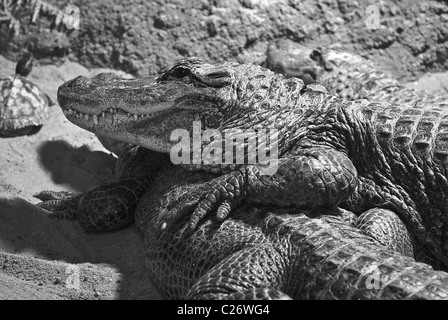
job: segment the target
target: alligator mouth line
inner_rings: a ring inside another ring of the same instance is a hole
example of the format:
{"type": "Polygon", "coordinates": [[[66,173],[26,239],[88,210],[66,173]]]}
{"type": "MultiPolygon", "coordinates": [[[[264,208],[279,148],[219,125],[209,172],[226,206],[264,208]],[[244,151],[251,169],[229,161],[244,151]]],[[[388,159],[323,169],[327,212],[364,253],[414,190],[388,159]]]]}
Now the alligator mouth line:
{"type": "Polygon", "coordinates": [[[151,118],[160,113],[161,112],[154,112],[150,114],[140,114],[130,113],[121,109],[109,108],[107,110],[103,111],[99,114],[90,114],[84,113],[75,109],[64,109],[62,110],[64,114],[67,118],[73,118],[82,120],[87,121],[92,120],[96,126],[102,118],[106,119],[108,118],[113,121],[114,117],[120,116],[122,117],[124,116],[135,121],[141,120],[145,120],[151,118]]]}

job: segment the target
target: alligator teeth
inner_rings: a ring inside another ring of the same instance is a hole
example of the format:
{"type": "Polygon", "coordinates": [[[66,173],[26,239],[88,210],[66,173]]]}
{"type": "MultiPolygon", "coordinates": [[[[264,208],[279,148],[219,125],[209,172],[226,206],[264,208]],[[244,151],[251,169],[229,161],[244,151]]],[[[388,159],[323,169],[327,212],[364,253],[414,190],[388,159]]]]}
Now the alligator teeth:
{"type": "Polygon", "coordinates": [[[88,114],[85,114],[84,117],[87,122],[89,119],[90,118],[88,114]]]}
{"type": "Polygon", "coordinates": [[[138,115],[136,114],[132,115],[134,116],[134,120],[137,121],[138,119],[138,115]]]}
{"type": "Polygon", "coordinates": [[[92,116],[94,124],[97,125],[98,125],[98,116],[96,115],[94,115],[92,116]]]}
{"type": "Polygon", "coordinates": [[[104,119],[105,117],[105,112],[103,111],[101,115],[104,119]]]}
{"type": "Polygon", "coordinates": [[[73,109],[69,109],[68,111],[68,115],[71,115],[69,116],[73,115],[74,112],[73,109]]]}

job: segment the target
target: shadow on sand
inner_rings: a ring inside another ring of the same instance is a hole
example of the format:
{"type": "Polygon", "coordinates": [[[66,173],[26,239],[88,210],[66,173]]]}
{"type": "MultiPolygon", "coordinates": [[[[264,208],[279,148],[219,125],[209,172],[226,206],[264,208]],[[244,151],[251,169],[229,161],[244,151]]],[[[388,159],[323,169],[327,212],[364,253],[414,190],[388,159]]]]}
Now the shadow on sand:
{"type": "MultiPolygon", "coordinates": [[[[49,263],[64,262],[76,264],[85,263],[91,263],[101,269],[108,265],[108,270],[115,270],[122,275],[118,286],[114,284],[106,284],[105,288],[113,286],[121,288],[109,295],[117,299],[154,299],[158,297],[152,288],[144,266],[144,260],[143,241],[135,226],[109,233],[89,233],[84,231],[76,221],[61,221],[49,218],[43,210],[20,198],[8,199],[2,198],[0,202],[0,251],[19,255],[20,259],[35,260],[24,264],[35,264],[36,258],[45,260],[49,263]]],[[[39,267],[33,267],[32,272],[37,277],[42,277],[39,267]]],[[[19,262],[14,269],[21,268],[19,262]]],[[[19,269],[20,273],[27,272],[19,269]]]]}
{"type": "Polygon", "coordinates": [[[73,191],[81,192],[103,181],[114,178],[115,166],[116,159],[113,155],[100,151],[92,151],[85,145],[78,148],[72,146],[64,140],[58,140],[54,141],[46,141],[40,146],[38,151],[39,155],[39,160],[43,167],[49,174],[54,183],[59,185],[63,185],[73,191]]]}

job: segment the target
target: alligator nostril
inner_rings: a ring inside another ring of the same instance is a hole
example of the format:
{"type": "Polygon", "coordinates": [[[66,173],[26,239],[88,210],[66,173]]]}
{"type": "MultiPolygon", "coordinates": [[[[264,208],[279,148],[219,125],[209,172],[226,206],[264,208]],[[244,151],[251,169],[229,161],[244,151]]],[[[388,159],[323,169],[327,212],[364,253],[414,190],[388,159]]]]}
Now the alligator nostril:
{"type": "Polygon", "coordinates": [[[103,83],[114,80],[114,79],[121,78],[116,74],[111,72],[109,73],[101,73],[94,76],[94,77],[90,79],[95,82],[103,83]]]}
{"type": "Polygon", "coordinates": [[[72,80],[65,83],[64,86],[69,87],[75,88],[88,86],[92,83],[91,79],[84,76],[78,76],[72,80]]]}
{"type": "Polygon", "coordinates": [[[92,83],[91,79],[83,76],[79,76],[69,81],[68,81],[61,85],[58,89],[58,101],[60,96],[64,96],[69,95],[74,93],[77,94],[84,94],[90,90],[92,83]]]}

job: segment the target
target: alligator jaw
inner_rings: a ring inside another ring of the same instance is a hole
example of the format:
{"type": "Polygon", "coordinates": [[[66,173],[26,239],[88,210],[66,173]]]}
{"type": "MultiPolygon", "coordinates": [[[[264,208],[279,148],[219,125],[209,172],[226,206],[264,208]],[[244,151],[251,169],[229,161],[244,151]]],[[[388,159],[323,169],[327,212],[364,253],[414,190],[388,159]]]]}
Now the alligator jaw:
{"type": "Polygon", "coordinates": [[[58,102],[68,120],[77,125],[96,134],[112,138],[116,140],[139,145],[160,152],[169,152],[174,142],[170,141],[171,132],[176,129],[186,129],[190,131],[193,121],[197,120],[197,114],[206,109],[216,108],[216,93],[212,88],[197,87],[193,84],[179,81],[157,82],[153,79],[122,79],[113,74],[101,74],[91,78],[80,76],[61,85],[58,90],[58,102]]]}
{"type": "Polygon", "coordinates": [[[195,88],[193,85],[175,81],[167,82],[156,82],[154,78],[134,79],[125,79],[119,78],[113,74],[100,74],[91,78],[80,76],[61,85],[58,90],[58,102],[64,113],[71,117],[73,116],[84,115],[103,117],[106,115],[119,114],[130,116],[151,116],[160,112],[165,111],[179,104],[193,95],[206,95],[204,88],[195,88]]]}

